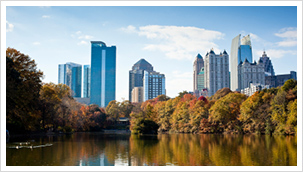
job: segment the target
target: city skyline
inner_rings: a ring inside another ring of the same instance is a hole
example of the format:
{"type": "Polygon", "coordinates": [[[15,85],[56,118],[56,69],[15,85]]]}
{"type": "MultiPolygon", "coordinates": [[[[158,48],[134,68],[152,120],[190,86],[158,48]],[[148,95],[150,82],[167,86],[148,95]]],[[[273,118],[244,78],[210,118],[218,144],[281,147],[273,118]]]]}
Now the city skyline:
{"type": "Polygon", "coordinates": [[[198,53],[204,58],[207,51],[213,47],[216,54],[225,49],[229,55],[232,39],[239,34],[244,35],[250,34],[252,43],[253,60],[257,60],[262,56],[264,49],[271,59],[276,74],[287,74],[291,71],[297,71],[297,51],[296,47],[297,29],[297,8],[293,7],[261,7],[226,7],[222,6],[216,7],[128,7],[53,7],[7,7],[6,11],[7,37],[7,47],[15,48],[23,53],[27,54],[37,62],[38,68],[43,71],[45,76],[43,82],[52,82],[56,83],[58,74],[52,67],[68,62],[72,62],[80,64],[90,64],[90,41],[103,41],[110,45],[115,45],[117,49],[117,55],[116,100],[128,99],[128,71],[135,62],[143,57],[153,65],[156,71],[161,71],[166,77],[166,92],[169,97],[174,97],[184,90],[191,91],[193,82],[192,65],[198,53]],[[102,11],[102,17],[98,16],[98,11],[102,11]],[[257,10],[266,13],[266,15],[259,14],[257,10]],[[246,16],[238,15],[245,12],[246,16]],[[84,11],[79,15],[79,10],[84,11]],[[209,15],[210,11],[214,15],[209,15]],[[157,13],[153,13],[157,9],[157,13]],[[51,61],[47,60],[51,57],[51,61]]]}

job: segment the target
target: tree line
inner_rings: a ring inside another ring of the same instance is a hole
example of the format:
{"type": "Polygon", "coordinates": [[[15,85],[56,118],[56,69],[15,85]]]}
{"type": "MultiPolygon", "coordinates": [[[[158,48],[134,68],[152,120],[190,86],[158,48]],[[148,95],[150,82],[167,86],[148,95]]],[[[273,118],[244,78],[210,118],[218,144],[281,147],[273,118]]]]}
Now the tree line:
{"type": "Polygon", "coordinates": [[[142,103],[132,103],[127,100],[120,102],[114,100],[110,102],[106,108],[101,108],[96,105],[86,105],[78,103],[71,95],[71,89],[64,84],[42,83],[43,72],[37,69],[36,62],[29,57],[12,48],[8,48],[6,52],[6,122],[7,128],[10,132],[17,133],[29,131],[60,131],[64,132],[79,131],[99,131],[106,128],[113,128],[120,117],[125,117],[130,118],[130,129],[134,134],[159,133],[239,133],[243,134],[247,133],[268,134],[297,134],[297,82],[294,80],[289,80],[281,87],[261,90],[249,97],[238,92],[232,92],[228,87],[217,91],[212,97],[202,97],[197,98],[185,91],[179,93],[179,96],[172,98],[162,95],[142,103]]]}
{"type": "Polygon", "coordinates": [[[159,132],[178,133],[231,133],[244,134],[248,133],[265,134],[285,134],[292,135],[297,133],[297,83],[294,79],[290,79],[281,87],[266,89],[257,92],[251,96],[247,96],[238,92],[233,92],[228,88],[219,89],[213,96],[206,98],[202,96],[197,98],[191,94],[186,94],[186,92],[181,92],[178,97],[171,99],[167,96],[161,95],[154,99],[142,103],[140,109],[131,113],[131,128],[133,133],[155,133],[159,132]]]}
{"type": "Polygon", "coordinates": [[[131,106],[130,102],[126,100],[118,104],[119,110],[124,110],[117,116],[113,106],[109,106],[108,113],[107,114],[105,109],[93,104],[88,106],[77,102],[71,95],[71,90],[66,84],[42,83],[43,76],[43,72],[37,69],[37,65],[33,59],[26,55],[12,48],[7,48],[6,53],[6,126],[10,133],[44,132],[50,131],[59,132],[86,131],[99,131],[103,129],[112,127],[116,122],[119,116],[129,116],[128,112],[131,106]]]}

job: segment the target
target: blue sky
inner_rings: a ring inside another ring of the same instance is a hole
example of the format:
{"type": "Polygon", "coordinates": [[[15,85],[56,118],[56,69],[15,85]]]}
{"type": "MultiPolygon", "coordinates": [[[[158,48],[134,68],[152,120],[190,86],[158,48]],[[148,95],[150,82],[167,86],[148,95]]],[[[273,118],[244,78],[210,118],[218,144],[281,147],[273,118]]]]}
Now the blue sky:
{"type": "Polygon", "coordinates": [[[231,40],[240,33],[243,37],[250,33],[252,40],[253,57],[255,61],[261,56],[264,49],[273,62],[275,74],[288,74],[292,70],[297,72],[297,7],[286,6],[267,7],[257,6],[218,7],[206,6],[179,6],[173,7],[169,6],[163,7],[152,6],[122,7],[87,7],[49,6],[45,7],[31,6],[26,7],[18,6],[7,6],[6,11],[6,46],[14,48],[33,57],[45,76],[42,82],[58,82],[58,64],[72,62],[84,65],[90,63],[90,41],[103,41],[109,46],[113,45],[117,46],[117,65],[116,100],[128,99],[128,73],[134,63],[143,58],[152,64],[156,71],[165,74],[167,95],[173,97],[183,90],[192,91],[193,73],[192,67],[195,56],[199,53],[204,57],[207,51],[214,47],[216,55],[225,49],[230,55],[231,40]]]}

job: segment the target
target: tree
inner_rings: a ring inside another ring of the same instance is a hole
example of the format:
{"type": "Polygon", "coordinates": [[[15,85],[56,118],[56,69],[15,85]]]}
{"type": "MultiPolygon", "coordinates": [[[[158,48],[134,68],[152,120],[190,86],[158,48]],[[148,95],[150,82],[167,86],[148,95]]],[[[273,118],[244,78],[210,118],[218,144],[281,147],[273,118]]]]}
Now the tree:
{"type": "Polygon", "coordinates": [[[183,98],[183,96],[186,94],[190,94],[188,92],[184,90],[183,92],[179,92],[178,95],[179,93],[178,97],[183,98]]]}
{"type": "Polygon", "coordinates": [[[274,96],[269,93],[267,93],[263,91],[259,92],[257,92],[244,101],[241,106],[240,111],[241,113],[239,119],[243,124],[243,131],[249,133],[255,133],[253,132],[260,133],[264,133],[265,132],[270,133],[273,132],[265,129],[271,129],[267,127],[271,126],[270,120],[271,116],[270,117],[271,111],[270,102],[273,97],[274,96]]]}
{"type": "Polygon", "coordinates": [[[111,100],[113,101],[110,101],[105,110],[107,115],[108,115],[109,119],[109,120],[116,121],[118,120],[120,116],[120,112],[121,112],[119,107],[120,103],[115,100],[111,100]]]}
{"type": "Polygon", "coordinates": [[[36,130],[38,118],[40,118],[37,116],[39,101],[39,93],[41,86],[41,81],[43,74],[39,69],[38,71],[35,61],[31,59],[28,55],[24,55],[15,49],[11,48],[7,48],[6,52],[7,64],[7,99],[7,128],[12,131],[19,129],[30,130],[36,130]]]}
{"type": "Polygon", "coordinates": [[[243,101],[245,101],[246,97],[246,96],[240,93],[230,93],[216,101],[214,105],[210,108],[209,113],[209,121],[211,122],[220,123],[223,128],[228,130],[239,129],[239,127],[237,121],[238,116],[239,118],[240,112],[240,107],[243,101]]]}
{"type": "Polygon", "coordinates": [[[226,88],[223,88],[217,91],[214,95],[210,97],[210,100],[217,100],[227,95],[232,92],[229,88],[225,87],[226,88]]]}

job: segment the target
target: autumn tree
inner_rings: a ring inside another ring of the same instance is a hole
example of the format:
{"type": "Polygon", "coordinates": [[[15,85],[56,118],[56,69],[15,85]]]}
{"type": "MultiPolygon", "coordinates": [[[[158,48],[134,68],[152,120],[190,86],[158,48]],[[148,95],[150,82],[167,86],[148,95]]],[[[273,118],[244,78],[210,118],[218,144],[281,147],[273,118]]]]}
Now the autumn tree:
{"type": "Polygon", "coordinates": [[[214,105],[210,108],[209,113],[209,121],[212,122],[219,123],[224,130],[225,128],[225,131],[232,131],[236,129],[237,131],[241,130],[239,125],[238,120],[237,120],[240,114],[240,107],[243,101],[247,98],[244,94],[238,93],[230,93],[216,101],[214,105]]]}
{"type": "Polygon", "coordinates": [[[271,94],[263,91],[260,92],[257,92],[245,100],[242,104],[240,110],[241,113],[239,119],[243,124],[243,131],[246,133],[265,133],[265,132],[269,134],[273,131],[270,117],[271,112],[270,101],[275,96],[271,94]]]}
{"type": "Polygon", "coordinates": [[[12,48],[7,48],[6,52],[7,70],[6,68],[7,74],[6,78],[7,82],[6,84],[7,94],[7,128],[12,131],[29,130],[33,131],[37,129],[38,123],[37,125],[38,118],[37,114],[39,103],[39,93],[41,86],[41,80],[44,74],[39,70],[37,68],[37,64],[29,56],[22,53],[12,48]]]}

